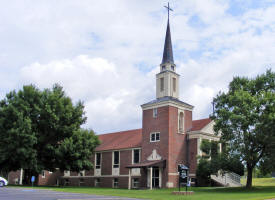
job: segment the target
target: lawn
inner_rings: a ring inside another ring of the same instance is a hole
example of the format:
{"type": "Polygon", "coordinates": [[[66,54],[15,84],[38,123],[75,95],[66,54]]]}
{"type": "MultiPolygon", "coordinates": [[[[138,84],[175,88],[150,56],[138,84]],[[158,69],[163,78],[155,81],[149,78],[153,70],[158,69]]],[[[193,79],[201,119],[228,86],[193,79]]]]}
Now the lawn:
{"type": "Polygon", "coordinates": [[[254,179],[253,183],[256,185],[250,190],[241,187],[237,188],[226,188],[196,187],[188,188],[196,193],[190,196],[180,196],[172,195],[171,192],[178,189],[166,189],[144,190],[137,190],[117,189],[101,188],[79,187],[38,187],[40,188],[51,189],[51,190],[67,192],[92,194],[105,195],[118,196],[138,198],[149,199],[164,200],[168,199],[183,200],[220,200],[218,199],[227,200],[244,199],[251,200],[270,199],[275,198],[275,179],[268,178],[266,179],[254,179]]]}

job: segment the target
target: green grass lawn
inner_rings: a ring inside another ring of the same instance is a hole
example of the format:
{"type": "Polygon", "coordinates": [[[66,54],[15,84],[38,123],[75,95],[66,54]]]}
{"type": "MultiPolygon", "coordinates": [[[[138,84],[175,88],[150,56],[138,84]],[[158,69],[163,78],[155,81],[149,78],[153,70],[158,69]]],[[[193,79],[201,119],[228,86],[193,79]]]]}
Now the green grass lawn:
{"type": "Polygon", "coordinates": [[[236,188],[231,188],[197,187],[188,188],[196,193],[190,196],[182,196],[172,195],[171,192],[178,189],[166,189],[144,190],[137,190],[117,189],[101,188],[79,187],[38,187],[40,188],[51,189],[51,190],[67,192],[92,194],[103,195],[118,196],[138,198],[149,199],[164,200],[168,199],[183,200],[228,200],[247,199],[251,200],[270,199],[275,198],[275,179],[267,178],[262,179],[254,179],[253,183],[255,185],[252,190],[248,190],[242,187],[236,188]]]}

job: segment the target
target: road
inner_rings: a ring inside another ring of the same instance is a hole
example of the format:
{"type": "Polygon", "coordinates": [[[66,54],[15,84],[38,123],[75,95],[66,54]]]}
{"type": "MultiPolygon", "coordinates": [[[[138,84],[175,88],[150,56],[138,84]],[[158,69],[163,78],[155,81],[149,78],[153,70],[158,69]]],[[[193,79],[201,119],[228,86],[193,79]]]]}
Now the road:
{"type": "Polygon", "coordinates": [[[20,188],[2,187],[4,188],[0,188],[0,199],[3,200],[96,200],[94,199],[103,200],[138,200],[136,199],[135,199],[120,197],[105,196],[93,195],[86,194],[70,193],[58,192],[50,190],[42,189],[34,189],[20,188]]]}

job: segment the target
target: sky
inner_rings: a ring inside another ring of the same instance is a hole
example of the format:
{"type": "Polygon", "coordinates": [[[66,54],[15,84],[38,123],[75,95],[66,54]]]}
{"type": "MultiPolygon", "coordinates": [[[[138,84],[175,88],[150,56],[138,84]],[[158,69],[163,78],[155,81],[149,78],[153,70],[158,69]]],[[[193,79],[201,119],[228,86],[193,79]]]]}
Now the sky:
{"type": "MultiPolygon", "coordinates": [[[[57,1],[39,0],[0,0],[0,99],[3,99],[8,92],[21,89],[24,85],[33,84],[41,89],[50,88],[56,83],[60,84],[75,103],[80,100],[84,102],[87,121],[82,127],[92,129],[98,134],[138,128],[142,128],[142,110],[140,105],[156,98],[155,76],[158,72],[162,57],[167,20],[167,11],[163,6],[167,5],[167,1],[159,0],[80,0],[61,0],[57,1]]],[[[193,119],[207,118],[212,110],[211,100],[221,91],[227,91],[228,85],[234,76],[243,76],[251,78],[263,73],[268,69],[275,70],[275,0],[171,0],[170,5],[173,10],[170,16],[170,25],[176,70],[180,75],[180,99],[194,106],[193,119]]]]}

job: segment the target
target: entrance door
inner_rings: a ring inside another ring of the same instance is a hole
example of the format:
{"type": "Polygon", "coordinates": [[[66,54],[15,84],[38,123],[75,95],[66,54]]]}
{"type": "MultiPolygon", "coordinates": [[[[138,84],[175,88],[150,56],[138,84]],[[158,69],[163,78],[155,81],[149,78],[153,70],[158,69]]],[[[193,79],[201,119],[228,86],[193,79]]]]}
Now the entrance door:
{"type": "Polygon", "coordinates": [[[159,178],[160,173],[159,172],[159,168],[158,167],[154,167],[153,169],[152,178],[152,187],[155,188],[159,188],[159,184],[160,180],[159,182],[160,176],[159,178]]]}

